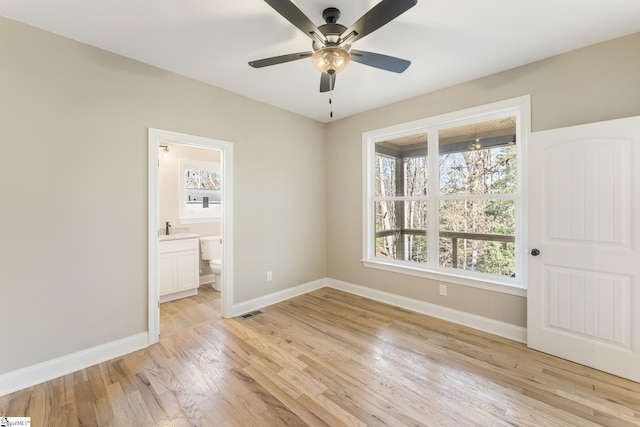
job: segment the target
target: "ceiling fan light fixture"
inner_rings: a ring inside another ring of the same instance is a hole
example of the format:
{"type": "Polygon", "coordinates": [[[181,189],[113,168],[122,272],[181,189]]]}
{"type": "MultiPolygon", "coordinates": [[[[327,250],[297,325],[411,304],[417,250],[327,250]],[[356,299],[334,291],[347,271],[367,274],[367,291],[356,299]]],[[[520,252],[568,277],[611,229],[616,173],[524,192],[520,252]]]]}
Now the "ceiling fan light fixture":
{"type": "Polygon", "coordinates": [[[324,73],[333,74],[342,71],[349,63],[351,59],[350,53],[344,48],[336,46],[329,46],[316,50],[312,56],[312,62],[317,69],[324,73]]]}

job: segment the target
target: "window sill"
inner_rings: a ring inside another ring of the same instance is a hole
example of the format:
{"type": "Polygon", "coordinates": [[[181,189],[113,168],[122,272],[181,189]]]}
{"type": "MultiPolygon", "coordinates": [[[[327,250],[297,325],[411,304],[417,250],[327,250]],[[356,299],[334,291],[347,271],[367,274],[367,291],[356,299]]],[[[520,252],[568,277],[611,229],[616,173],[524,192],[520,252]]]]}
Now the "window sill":
{"type": "Polygon", "coordinates": [[[189,224],[206,223],[210,223],[221,222],[221,217],[180,217],[178,221],[182,224],[189,224]]]}
{"type": "Polygon", "coordinates": [[[488,290],[501,293],[525,297],[527,296],[527,289],[519,284],[514,284],[476,277],[471,277],[460,274],[453,274],[440,270],[428,270],[407,265],[393,263],[375,260],[362,260],[363,266],[402,274],[420,277],[466,286],[488,290]]]}

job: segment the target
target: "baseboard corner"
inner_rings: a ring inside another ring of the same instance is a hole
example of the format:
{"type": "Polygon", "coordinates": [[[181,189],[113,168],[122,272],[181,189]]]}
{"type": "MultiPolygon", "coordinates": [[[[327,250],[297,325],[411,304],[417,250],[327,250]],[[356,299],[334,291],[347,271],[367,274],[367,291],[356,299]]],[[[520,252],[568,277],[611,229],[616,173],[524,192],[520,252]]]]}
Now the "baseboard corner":
{"type": "Polygon", "coordinates": [[[326,278],[323,278],[279,291],[256,298],[236,304],[234,304],[232,311],[232,317],[236,317],[269,306],[313,291],[325,287],[327,282],[326,278]]]}

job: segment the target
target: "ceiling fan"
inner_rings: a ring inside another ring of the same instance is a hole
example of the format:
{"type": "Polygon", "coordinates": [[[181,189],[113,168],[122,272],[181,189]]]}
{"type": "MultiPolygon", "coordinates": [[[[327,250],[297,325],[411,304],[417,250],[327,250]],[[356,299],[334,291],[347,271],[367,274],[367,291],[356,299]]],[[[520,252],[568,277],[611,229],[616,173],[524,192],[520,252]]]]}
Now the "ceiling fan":
{"type": "Polygon", "coordinates": [[[351,60],[373,67],[397,73],[402,73],[407,69],[411,62],[407,60],[381,54],[351,49],[351,44],[381,27],[416,5],[417,0],[382,0],[348,28],[337,23],[341,13],[336,7],[330,7],[324,10],[322,14],[326,24],[316,27],[303,12],[289,0],[264,0],[277,12],[312,39],[312,51],[295,53],[262,59],[249,62],[252,67],[259,68],[311,57],[314,64],[321,72],[320,92],[327,92],[333,90],[335,86],[336,73],[344,69],[351,60]]]}

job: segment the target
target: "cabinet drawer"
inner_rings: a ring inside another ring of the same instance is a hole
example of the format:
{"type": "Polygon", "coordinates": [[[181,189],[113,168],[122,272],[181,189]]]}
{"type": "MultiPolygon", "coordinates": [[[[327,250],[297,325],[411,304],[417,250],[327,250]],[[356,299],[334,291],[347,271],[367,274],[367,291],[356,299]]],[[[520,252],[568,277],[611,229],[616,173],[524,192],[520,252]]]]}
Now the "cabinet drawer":
{"type": "Polygon", "coordinates": [[[190,238],[192,239],[187,239],[167,241],[161,241],[159,248],[159,253],[163,253],[183,251],[192,250],[199,250],[199,239],[195,238],[190,238]]]}

